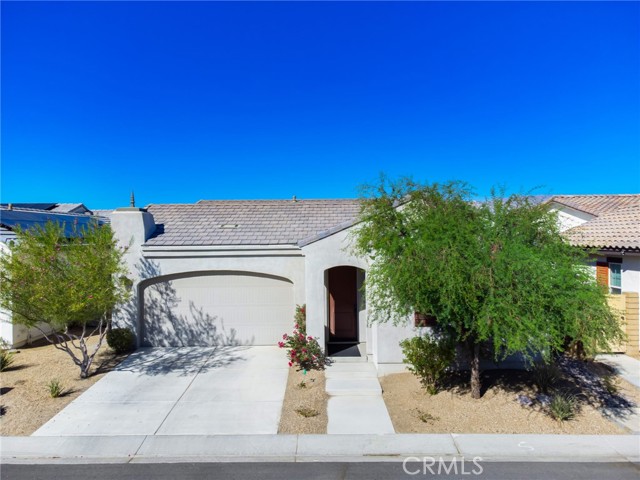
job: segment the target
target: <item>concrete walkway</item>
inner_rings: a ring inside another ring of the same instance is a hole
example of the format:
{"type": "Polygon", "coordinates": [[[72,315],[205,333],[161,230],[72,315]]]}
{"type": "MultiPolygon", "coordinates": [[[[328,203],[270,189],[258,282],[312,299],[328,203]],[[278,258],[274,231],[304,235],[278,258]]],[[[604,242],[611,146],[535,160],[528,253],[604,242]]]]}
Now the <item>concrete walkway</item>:
{"type": "Polygon", "coordinates": [[[621,354],[604,354],[596,356],[596,360],[600,361],[612,367],[616,370],[616,373],[630,383],[640,388],[640,361],[627,355],[621,354]]]}
{"type": "Polygon", "coordinates": [[[273,434],[277,432],[288,376],[288,367],[279,347],[204,347],[140,349],[100,380],[34,433],[33,436],[70,435],[95,436],[109,435],[188,435],[273,434]]]}
{"type": "MultiPolygon", "coordinates": [[[[596,359],[614,368],[617,374],[636,387],[640,389],[640,361],[623,354],[608,354],[606,355],[598,355],[596,359]]],[[[636,405],[631,407],[621,408],[605,408],[604,410],[610,419],[636,434],[640,433],[640,406],[636,405]]]]}
{"type": "Polygon", "coordinates": [[[395,434],[391,435],[257,435],[235,436],[112,436],[86,437],[71,436],[53,437],[0,437],[0,463],[126,463],[250,462],[261,461],[296,462],[313,461],[328,462],[403,461],[411,456],[416,462],[424,458],[471,459],[479,456],[484,461],[505,461],[640,462],[640,435],[500,435],[478,434],[395,434]]]}
{"type": "Polygon", "coordinates": [[[326,391],[330,396],[327,409],[328,417],[327,434],[389,434],[395,432],[382,396],[382,390],[377,377],[377,372],[373,363],[360,362],[356,363],[334,363],[326,369],[326,391]]]}

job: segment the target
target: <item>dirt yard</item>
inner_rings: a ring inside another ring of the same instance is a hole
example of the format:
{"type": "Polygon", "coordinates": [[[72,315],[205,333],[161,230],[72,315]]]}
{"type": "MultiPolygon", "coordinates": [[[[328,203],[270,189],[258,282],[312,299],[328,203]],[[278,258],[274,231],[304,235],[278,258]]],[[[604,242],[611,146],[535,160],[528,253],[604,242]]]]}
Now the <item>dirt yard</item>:
{"type": "Polygon", "coordinates": [[[309,371],[306,375],[290,367],[287,385],[278,432],[282,434],[325,434],[327,429],[327,401],[328,397],[325,391],[325,376],[323,371],[309,371]]]}
{"type": "MultiPolygon", "coordinates": [[[[126,355],[115,356],[104,342],[94,361],[93,371],[98,372],[86,379],[80,379],[79,374],[80,370],[66,353],[58,350],[45,341],[41,340],[28,347],[19,348],[14,356],[14,361],[8,369],[0,374],[0,434],[7,436],[21,436],[30,435],[124,359],[126,355]],[[58,379],[65,390],[63,396],[51,399],[47,385],[53,379],[58,379]]],[[[97,343],[97,337],[93,337],[88,340],[88,344],[94,347],[97,343]]]]}
{"type": "Polygon", "coordinates": [[[560,423],[547,414],[546,408],[535,401],[536,391],[532,387],[530,373],[516,370],[488,371],[483,373],[483,397],[478,400],[472,399],[466,384],[466,376],[452,377],[446,389],[431,397],[422,387],[417,377],[410,373],[395,374],[381,378],[384,399],[397,433],[491,433],[514,434],[523,433],[544,434],[623,434],[628,432],[603,416],[600,410],[603,405],[620,407],[640,404],[640,391],[621,379],[617,379],[618,392],[614,395],[592,388],[590,384],[602,370],[600,365],[585,367],[573,365],[569,368],[577,377],[566,374],[562,382],[556,388],[569,391],[578,396],[579,410],[574,419],[560,423]],[[531,406],[521,406],[517,395],[524,395],[535,400],[531,406]]]}

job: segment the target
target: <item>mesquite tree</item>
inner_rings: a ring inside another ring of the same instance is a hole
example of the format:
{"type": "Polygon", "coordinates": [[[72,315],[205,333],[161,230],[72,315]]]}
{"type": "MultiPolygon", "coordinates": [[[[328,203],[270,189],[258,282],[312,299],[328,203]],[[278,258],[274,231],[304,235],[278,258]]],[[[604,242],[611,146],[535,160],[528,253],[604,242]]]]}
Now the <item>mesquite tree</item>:
{"type": "Polygon", "coordinates": [[[482,345],[490,344],[496,361],[518,352],[530,360],[539,355],[547,359],[567,347],[567,343],[579,343],[587,353],[609,350],[609,343],[624,337],[616,316],[607,303],[606,293],[596,282],[587,265],[587,254],[581,249],[570,245],[559,232],[557,218],[546,205],[534,202],[529,196],[512,195],[506,198],[494,193],[486,202],[474,202],[468,185],[458,182],[442,184],[422,185],[406,179],[391,183],[383,179],[379,185],[365,188],[359,226],[354,235],[354,252],[372,259],[366,282],[370,309],[374,321],[393,321],[397,323],[416,312],[435,316],[439,328],[467,349],[470,360],[472,397],[480,398],[480,355],[482,345]]]}
{"type": "Polygon", "coordinates": [[[10,252],[0,255],[0,278],[2,285],[0,292],[0,306],[12,312],[12,322],[39,330],[54,347],[67,353],[80,368],[80,378],[86,378],[89,374],[93,360],[110,328],[112,310],[129,297],[125,279],[126,270],[122,261],[123,250],[118,247],[109,226],[95,222],[82,229],[75,229],[70,236],[65,236],[64,226],[50,221],[44,227],[38,226],[25,230],[17,229],[17,238],[10,247],[10,252]],[[92,350],[87,344],[88,337],[98,334],[98,342],[92,350]]]}

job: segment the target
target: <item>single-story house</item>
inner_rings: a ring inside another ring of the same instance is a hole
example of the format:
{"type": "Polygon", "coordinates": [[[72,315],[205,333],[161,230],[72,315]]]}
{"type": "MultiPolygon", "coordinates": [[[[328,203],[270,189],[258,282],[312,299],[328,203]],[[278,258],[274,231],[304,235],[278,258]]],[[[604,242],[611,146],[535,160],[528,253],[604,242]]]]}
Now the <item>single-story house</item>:
{"type": "Polygon", "coordinates": [[[118,209],[110,215],[112,227],[123,245],[130,245],[128,256],[129,268],[135,282],[135,299],[115,322],[135,329],[141,346],[173,346],[230,344],[275,345],[284,333],[292,331],[295,306],[306,304],[308,334],[318,338],[331,354],[340,352],[371,359],[383,371],[403,366],[398,342],[415,333],[410,323],[403,328],[384,325],[368,325],[366,300],[362,288],[368,267],[367,260],[350,254],[350,234],[360,208],[359,201],[354,199],[316,200],[294,200],[222,201],[200,201],[194,204],[152,204],[143,209],[132,207],[118,209]]]}
{"type": "MultiPolygon", "coordinates": [[[[43,226],[49,221],[65,225],[65,233],[70,236],[77,230],[96,220],[100,223],[108,222],[107,218],[98,217],[82,204],[61,203],[14,203],[14,204],[0,204],[0,253],[5,254],[10,253],[9,244],[16,239],[15,228],[19,227],[25,230],[38,225],[43,226]]],[[[20,325],[12,325],[11,320],[11,313],[0,308],[0,339],[9,346],[16,347],[29,343],[42,337],[42,333],[36,328],[30,328],[20,325]]],[[[41,328],[46,329],[42,324],[41,328]]]]}

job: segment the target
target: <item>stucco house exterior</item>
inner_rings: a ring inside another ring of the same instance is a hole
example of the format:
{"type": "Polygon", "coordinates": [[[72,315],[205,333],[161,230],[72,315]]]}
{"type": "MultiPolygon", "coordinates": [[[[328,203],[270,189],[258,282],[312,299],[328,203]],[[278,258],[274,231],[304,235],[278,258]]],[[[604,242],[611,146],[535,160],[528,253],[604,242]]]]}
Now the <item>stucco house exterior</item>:
{"type": "Polygon", "coordinates": [[[295,305],[307,304],[307,334],[318,338],[320,344],[327,347],[330,354],[349,355],[374,362],[381,373],[402,367],[402,357],[398,341],[414,334],[412,324],[402,328],[368,324],[366,300],[362,287],[368,267],[367,260],[350,254],[350,236],[360,208],[358,200],[294,200],[234,201],[200,201],[194,204],[149,205],[146,209],[131,207],[118,209],[110,214],[112,228],[123,245],[130,245],[126,260],[134,282],[134,299],[116,320],[117,324],[133,327],[141,346],[178,346],[226,344],[275,345],[283,334],[292,330],[295,305]]]}
{"type": "Polygon", "coordinates": [[[614,351],[633,353],[638,354],[639,347],[638,297],[640,293],[640,194],[628,195],[561,195],[552,197],[549,201],[552,209],[557,211],[561,229],[567,236],[570,242],[595,252],[590,265],[597,280],[608,288],[611,294],[609,303],[621,313],[628,338],[627,343],[613,346],[614,351]]]}

